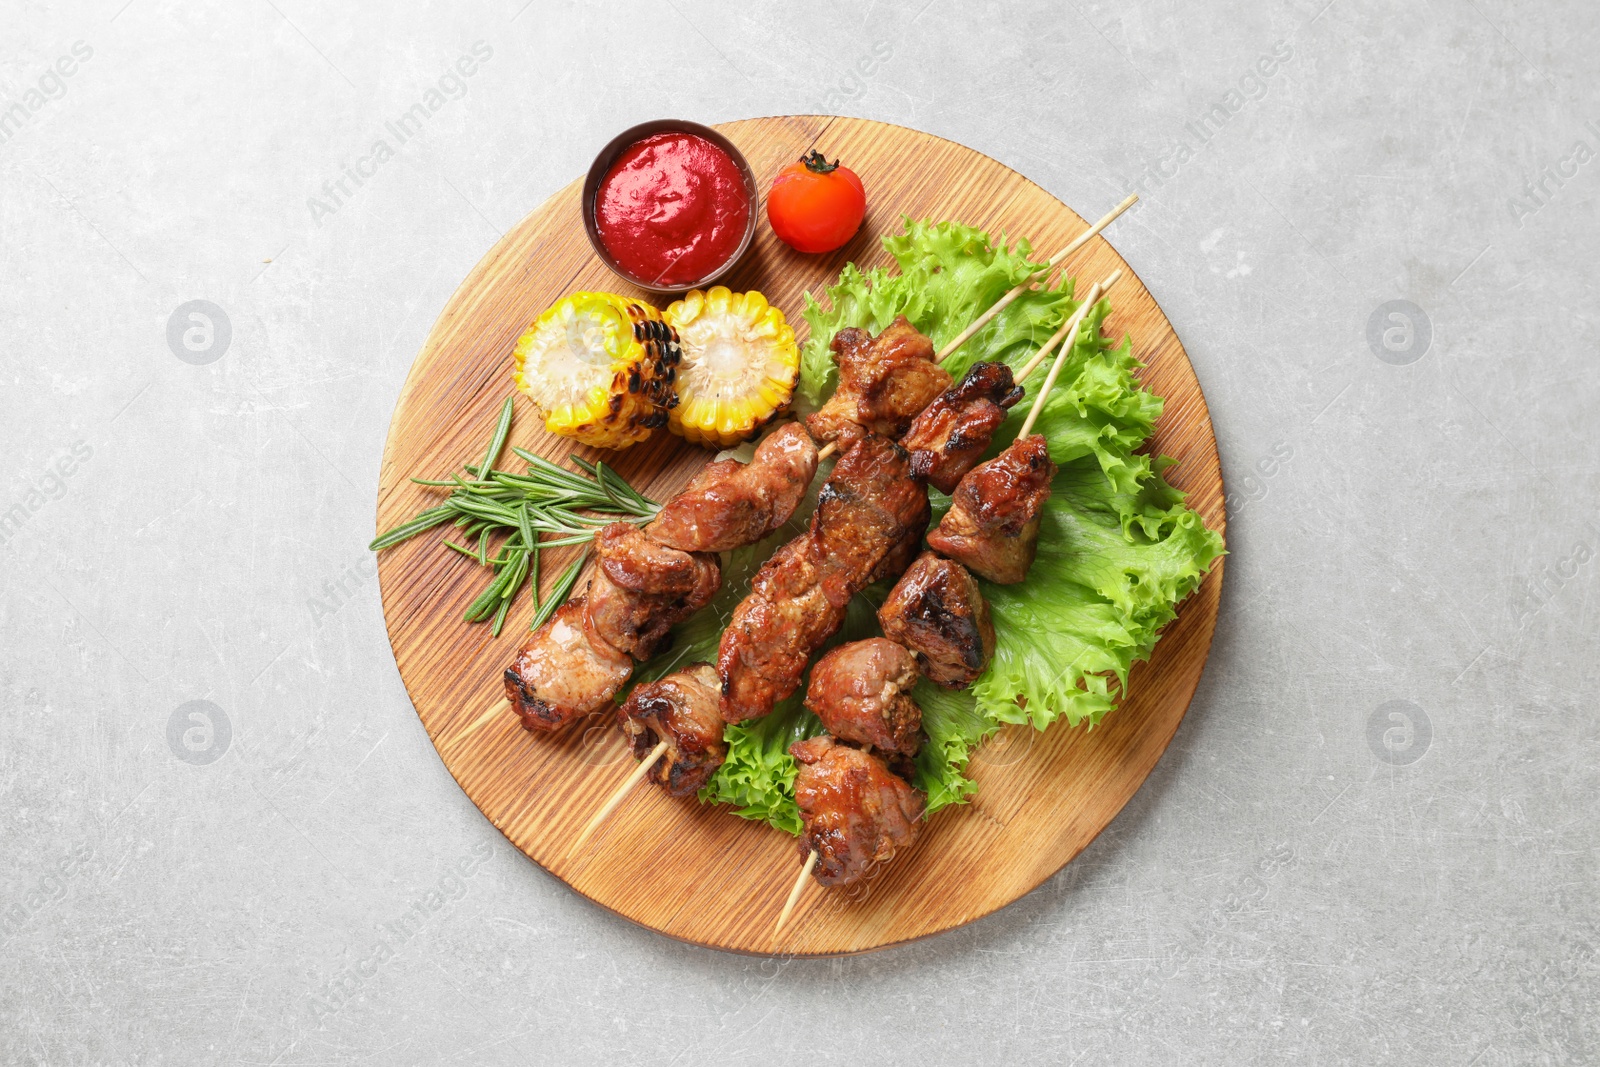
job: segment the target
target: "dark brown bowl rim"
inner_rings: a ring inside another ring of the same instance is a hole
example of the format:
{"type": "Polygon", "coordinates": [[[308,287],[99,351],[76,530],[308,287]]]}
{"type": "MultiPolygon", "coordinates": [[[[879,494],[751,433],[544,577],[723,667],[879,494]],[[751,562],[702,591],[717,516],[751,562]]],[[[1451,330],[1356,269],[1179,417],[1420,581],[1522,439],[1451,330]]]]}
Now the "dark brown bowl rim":
{"type": "Polygon", "coordinates": [[[747,251],[755,235],[759,198],[755,175],[742,152],[725,135],[710,127],[686,120],[657,119],[630,127],[609,141],[596,156],[586,176],[582,191],[581,210],[585,231],[596,254],[612,271],[635,286],[656,293],[677,293],[709,285],[732,269],[747,251]],[[600,237],[595,216],[595,203],[598,186],[622,152],[640,140],[658,133],[671,131],[689,133],[708,140],[727,153],[741,172],[750,206],[745,232],[738,246],[726,261],[706,276],[690,284],[667,286],[649,283],[635,276],[620,265],[606,248],[600,237]]]}

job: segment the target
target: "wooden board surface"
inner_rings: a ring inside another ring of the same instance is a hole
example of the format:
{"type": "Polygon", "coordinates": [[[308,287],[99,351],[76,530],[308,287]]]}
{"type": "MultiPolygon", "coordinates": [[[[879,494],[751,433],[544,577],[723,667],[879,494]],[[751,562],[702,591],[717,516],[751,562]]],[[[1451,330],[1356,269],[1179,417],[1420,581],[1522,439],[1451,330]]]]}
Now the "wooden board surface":
{"type": "MultiPolygon", "coordinates": [[[[1095,730],[1007,728],[971,764],[980,791],[972,803],[935,814],[914,848],[848,892],[809,885],[780,940],[771,928],[801,863],[793,837],[649,786],[637,788],[581,855],[565,859],[570,841],[634,765],[608,715],[590,717],[554,735],[531,737],[509,713],[463,738],[468,726],[502,697],[500,677],[526,633],[532,605],[522,597],[498,640],[461,617],[486,580],[477,564],[441,547],[432,531],[379,556],[384,616],[397,663],[416,710],[449,770],[480,810],[526,855],[599,905],[672,937],[736,952],[829,955],[870,950],[948,930],[988,914],[1030,891],[1079,853],[1122,808],[1168,745],[1198,683],[1210,645],[1220,597],[1221,561],[1167,629],[1151,661],[1134,668],[1128,701],[1095,730]]],[[[376,528],[386,530],[435,501],[408,477],[439,477],[480,454],[511,384],[513,342],[539,312],[571,290],[603,289],[650,299],[605,269],[585,240],[576,179],[518,224],[479,263],[444,309],[407,377],[385,446],[376,528]]],[[[745,261],[724,282],[736,291],[758,289],[788,314],[803,342],[802,292],[829,284],[848,260],[866,267],[889,262],[878,237],[898,230],[900,215],[953,219],[1030,241],[1045,256],[1062,247],[1086,226],[1082,218],[1028,180],[979,152],[917,131],[860,119],[789,115],[717,126],[743,150],[762,183],[812,146],[843,159],[863,177],[871,207],[861,234],[833,255],[802,257],[777,241],[763,223],[745,261]]],[[[1105,332],[1131,335],[1145,384],[1167,402],[1149,450],[1181,460],[1170,477],[1214,530],[1224,530],[1223,490],[1214,436],[1202,393],[1178,338],[1149,292],[1104,239],[1095,239],[1069,262],[1070,273],[1093,281],[1122,266],[1105,332]]],[[[661,431],[641,446],[603,456],[643,492],[663,500],[678,489],[711,455],[661,431]]],[[[546,433],[521,399],[511,442],[556,460],[580,448],[546,433]]],[[[546,588],[576,548],[543,559],[546,588]]],[[[1097,217],[1111,203],[1087,205],[1097,217]]]]}

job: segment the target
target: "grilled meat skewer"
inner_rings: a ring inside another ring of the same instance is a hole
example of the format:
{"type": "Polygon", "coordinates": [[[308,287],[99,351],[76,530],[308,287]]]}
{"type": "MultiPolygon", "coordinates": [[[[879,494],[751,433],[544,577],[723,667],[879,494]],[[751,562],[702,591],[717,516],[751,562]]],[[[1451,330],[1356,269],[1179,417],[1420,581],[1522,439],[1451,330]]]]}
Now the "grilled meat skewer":
{"type": "Polygon", "coordinates": [[[750,544],[788,522],[815,473],[817,449],[801,429],[785,427],[764,440],[748,465],[729,461],[713,464],[670,502],[643,531],[627,523],[612,523],[595,537],[597,565],[585,595],[568,602],[529,637],[505,675],[506,699],[529,731],[551,731],[609,704],[631,674],[633,662],[649,659],[671,627],[709,602],[720,584],[720,567],[713,551],[750,544]]]}
{"type": "Polygon", "coordinates": [[[952,384],[950,374],[937,366],[931,341],[901,315],[875,337],[856,327],[840,329],[829,345],[838,359],[839,383],[834,395],[805,420],[808,429],[817,441],[837,443],[846,451],[865,433],[897,439],[905,433],[917,415],[952,384]]]}
{"type": "Polygon", "coordinates": [[[975,466],[990,443],[994,433],[1007,417],[1007,410],[1022,398],[1025,390],[1015,383],[1009,364],[994,362],[974,363],[960,383],[935,398],[916,417],[900,443],[911,455],[912,472],[947,495],[953,492],[962,477],[975,466]]]}
{"type": "Polygon", "coordinates": [[[1041,510],[1051,493],[1050,484],[1058,469],[1049,456],[1046,438],[1039,433],[1020,438],[998,456],[975,468],[962,479],[953,496],[951,508],[928,538],[929,546],[996,584],[1015,584],[1023,580],[1036,555],[1041,510]]]}
{"type": "MultiPolygon", "coordinates": [[[[823,735],[791,746],[791,753],[802,765],[796,779],[796,797],[805,827],[798,846],[806,860],[778,916],[773,934],[781,933],[810,875],[826,886],[853,881],[915,839],[927,799],[872,755],[823,735]]],[[[971,467],[956,476],[956,503],[929,541],[932,546],[960,505],[963,510],[946,534],[947,546],[967,551],[970,563],[1010,573],[1019,560],[1023,575],[1035,556],[1041,504],[1047,499],[1055,469],[1045,449],[1041,462],[1029,433],[1072,345],[1065,341],[1015,443],[992,463],[1008,462],[972,479],[984,467],[971,467]],[[985,492],[1015,474],[1008,499],[985,501],[985,492]]],[[[986,605],[971,575],[958,563],[929,552],[904,575],[880,612],[880,623],[916,648],[919,663],[941,684],[969,685],[993,655],[994,637],[986,605]]],[[[919,477],[945,477],[960,469],[964,456],[958,419],[934,411],[908,443],[921,452],[931,438],[951,455],[942,471],[935,455],[918,461],[919,477]]],[[[1119,270],[1091,288],[1083,304],[1016,377],[1024,380],[1057,342],[1073,337],[1092,306],[1121,274],[1119,270]]],[[[1014,289],[935,357],[941,361],[1027,287],[1028,281],[1014,289]]],[[[1131,197],[1082,238],[1086,240],[1133,202],[1131,197]]],[[[969,412],[976,427],[994,415],[978,408],[969,412]]],[[[1011,406],[992,394],[986,398],[998,409],[1011,406]]],[[[977,432],[992,436],[993,426],[977,432]]]]}
{"type": "Polygon", "coordinates": [[[728,723],[766,715],[774,705],[794,692],[810,655],[842,625],[850,597],[887,573],[903,557],[907,566],[930,518],[926,492],[910,475],[908,455],[896,444],[868,433],[840,459],[823,488],[809,529],[779,549],[755,575],[750,594],[738,605],[721,639],[717,667],[722,680],[721,714],[728,723]]]}
{"type": "Polygon", "coordinates": [[[597,632],[615,647],[642,663],[652,657],[672,626],[692,615],[711,600],[721,585],[720,563],[715,553],[697,552],[692,554],[663,546],[633,524],[618,522],[605,527],[595,538],[597,565],[588,587],[589,615],[597,632]]]}
{"type": "Polygon", "coordinates": [[[590,624],[586,597],[580,596],[567,601],[526,642],[504,674],[506,696],[525,728],[531,731],[552,731],[579,716],[595,712],[609,703],[631,674],[632,663],[628,656],[605,641],[590,624]]]}
{"type": "MultiPolygon", "coordinates": [[[[851,748],[825,736],[791,746],[791,754],[802,763],[795,785],[804,828],[799,847],[807,859],[776,924],[780,930],[809,874],[825,886],[851,883],[915,838],[918,824],[899,821],[884,797],[911,797],[921,807],[926,799],[868,751],[851,748]]],[[[1035,556],[1041,509],[1055,473],[1043,436],[1029,434],[1073,344],[1066,342],[1060,350],[1015,443],[990,463],[971,468],[958,480],[951,510],[929,540],[931,546],[962,557],[979,572],[1020,582],[1035,556]]],[[[939,683],[957,687],[971,683],[986,665],[995,645],[986,605],[974,579],[959,562],[927,552],[902,577],[879,613],[885,632],[904,639],[939,683]]],[[[832,731],[868,743],[899,740],[887,730],[904,718],[904,682],[875,678],[862,663],[864,683],[851,687],[840,670],[823,673],[819,688],[815,671],[808,702],[832,731]]],[[[1050,345],[1073,335],[1102,290],[1098,283],[1080,308],[1025,369],[1024,375],[1042,360],[1050,345]]],[[[860,642],[829,654],[870,658],[871,642],[860,642]]],[[[959,468],[963,457],[954,447],[945,474],[959,468]]],[[[954,422],[934,408],[927,425],[954,422]]],[[[980,407],[972,413],[980,426],[985,414],[980,407]]],[[[1000,400],[989,398],[1004,419],[1000,400]]]]}
{"type": "Polygon", "coordinates": [[[792,422],[767,435],[748,464],[726,459],[706,465],[681,493],[668,502],[644,532],[660,544],[687,552],[711,552],[726,551],[752,544],[780,528],[793,514],[815,474],[818,462],[818,447],[803,428],[792,422]]]}

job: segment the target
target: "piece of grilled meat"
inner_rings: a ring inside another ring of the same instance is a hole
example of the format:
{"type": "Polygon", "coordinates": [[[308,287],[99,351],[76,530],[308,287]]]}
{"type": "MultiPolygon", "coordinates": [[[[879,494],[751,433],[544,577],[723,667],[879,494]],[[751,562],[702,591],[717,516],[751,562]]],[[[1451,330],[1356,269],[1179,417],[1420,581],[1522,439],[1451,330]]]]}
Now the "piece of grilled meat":
{"type": "Polygon", "coordinates": [[[748,465],[732,460],[715,461],[703,468],[684,490],[667,503],[644,531],[660,544],[686,552],[714,552],[730,550],[752,544],[780,528],[792,516],[816,472],[818,448],[803,427],[791,422],[770,434],[760,443],[748,465]]]}
{"type": "Polygon", "coordinates": [[[1058,469],[1049,456],[1045,436],[1036,433],[1016,441],[997,457],[975,468],[963,478],[953,495],[951,508],[928,539],[930,547],[959,562],[972,571],[997,584],[1014,584],[1023,580],[1036,554],[1041,510],[1051,493],[1050,484],[1058,469]]]}
{"type": "Polygon", "coordinates": [[[724,724],[719,711],[720,681],[713,665],[696,662],[655,682],[638,685],[618,711],[618,722],[637,759],[642,760],[662,740],[668,748],[647,774],[674,797],[690,796],[701,789],[725,759],[724,724]]]}
{"type": "Polygon", "coordinates": [[[876,337],[851,326],[838,331],[830,345],[837,358],[840,382],[833,396],[806,420],[807,427],[817,441],[839,440],[841,448],[848,448],[865,432],[897,439],[910,427],[917,414],[951,385],[950,375],[933,362],[935,353],[931,341],[900,315],[876,337]]]}
{"type": "Polygon", "coordinates": [[[876,435],[866,435],[840,460],[819,493],[813,528],[818,530],[833,573],[848,574],[853,582],[863,578],[853,591],[885,578],[897,578],[918,554],[931,517],[926,488],[911,475],[908,452],[892,441],[876,435]]]}
{"type": "Polygon", "coordinates": [[[818,506],[807,531],[780,548],[754,576],[751,593],[737,606],[721,639],[717,667],[722,680],[722,715],[728,723],[768,714],[776,702],[795,692],[809,656],[842,625],[849,599],[879,577],[893,577],[892,567],[908,565],[929,518],[925,487],[911,477],[905,450],[878,436],[866,435],[839,461],[820,492],[818,506]]]}
{"type": "Polygon", "coordinates": [[[579,717],[600,709],[610,702],[631,674],[632,663],[628,656],[605,641],[590,624],[586,598],[579,595],[559,608],[525,643],[504,675],[506,695],[525,727],[531,731],[552,731],[579,717]]]}
{"type": "Polygon", "coordinates": [[[1010,366],[997,362],[978,362],[970,368],[959,384],[939,395],[918,414],[900,443],[910,454],[913,473],[948,495],[954,491],[962,477],[977,464],[999,426],[1005,421],[1008,409],[1024,396],[1024,389],[1014,383],[1010,366]]]}
{"type": "Polygon", "coordinates": [[[795,783],[795,796],[805,826],[798,845],[802,857],[815,850],[819,858],[812,876],[823,886],[845,885],[862,878],[875,863],[889,861],[899,849],[910,847],[919,832],[926,802],[926,796],[893,773],[877,755],[836,742],[832,737],[821,735],[792,745],[789,751],[801,765],[795,783]]]}
{"type": "Polygon", "coordinates": [[[828,732],[838,738],[868,745],[885,752],[913,756],[920,746],[921,710],[908,694],[918,678],[916,660],[908,650],[888,638],[873,638],[841,645],[823,656],[812,668],[805,704],[820,720],[828,732]]]}
{"type": "Polygon", "coordinates": [[[736,608],[720,641],[717,667],[721,682],[721,714],[726,722],[733,723],[764,715],[795,690],[811,653],[842,626],[848,599],[831,598],[823,582],[824,565],[812,527],[777,550],[755,575],[750,593],[736,608]]]}
{"type": "Polygon", "coordinates": [[[714,553],[690,553],[666,547],[630,523],[618,522],[603,528],[595,538],[597,566],[588,586],[589,615],[595,629],[607,642],[641,662],[650,658],[671,627],[708,603],[720,586],[720,564],[714,553]]]}
{"type": "Polygon", "coordinates": [[[995,651],[996,637],[989,610],[975,579],[962,565],[927,550],[914,562],[891,591],[877,614],[885,636],[914,652],[921,675],[946,688],[961,689],[971,684],[986,668],[995,651]]]}

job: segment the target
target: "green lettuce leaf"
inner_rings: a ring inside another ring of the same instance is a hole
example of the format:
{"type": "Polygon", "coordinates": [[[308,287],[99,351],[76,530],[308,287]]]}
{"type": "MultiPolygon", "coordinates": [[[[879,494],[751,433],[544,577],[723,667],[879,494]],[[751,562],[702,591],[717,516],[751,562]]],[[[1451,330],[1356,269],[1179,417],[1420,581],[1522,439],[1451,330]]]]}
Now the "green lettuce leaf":
{"type": "Polygon", "coordinates": [[[701,802],[730,804],[739,817],[765,822],[792,835],[798,835],[803,828],[793,789],[799,765],[789,753],[789,745],[822,732],[821,722],[802,706],[803,688],[764,717],[726,727],[725,735],[729,756],[698,795],[701,802]]]}
{"type": "Polygon", "coordinates": [[[995,660],[973,688],[979,709],[996,722],[1030,722],[1040,730],[1062,717],[1071,725],[1098,722],[1124,694],[1132,663],[1149,658],[1162,628],[1176,616],[1177,605],[1195,589],[1223,549],[1220,536],[1205,527],[1198,515],[1181,504],[1181,495],[1162,480],[1159,469],[1147,469],[1134,493],[1119,493],[1095,462],[1085,456],[1062,467],[1043,512],[1038,556],[1025,583],[1002,586],[980,581],[997,629],[995,660]],[[1110,690],[1109,678],[1117,679],[1116,692],[1110,690]]]}
{"type": "Polygon", "coordinates": [[[912,694],[923,713],[923,727],[928,739],[915,758],[916,771],[913,784],[927,794],[927,814],[931,815],[945,806],[963,803],[977,791],[977,785],[964,775],[971,753],[999,728],[999,724],[981,713],[972,692],[947,690],[920,678],[912,694]]]}

